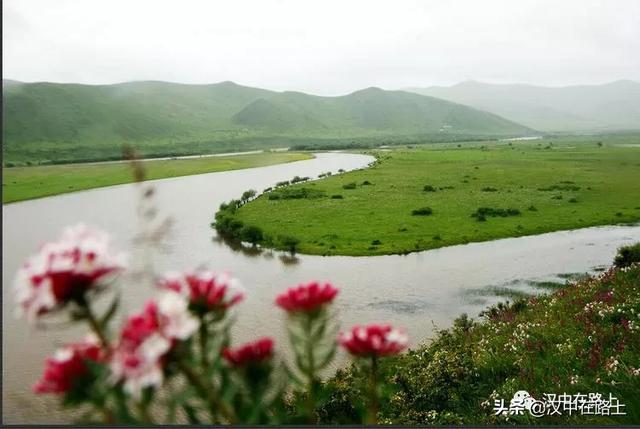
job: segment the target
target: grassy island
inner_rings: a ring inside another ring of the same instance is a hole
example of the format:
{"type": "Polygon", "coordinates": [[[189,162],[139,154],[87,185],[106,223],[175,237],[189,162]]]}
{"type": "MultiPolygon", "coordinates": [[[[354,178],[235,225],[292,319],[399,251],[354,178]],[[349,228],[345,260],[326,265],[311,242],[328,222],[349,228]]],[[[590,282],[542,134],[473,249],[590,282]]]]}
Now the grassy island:
{"type": "Polygon", "coordinates": [[[640,220],[640,149],[637,138],[621,137],[598,141],[592,138],[436,145],[369,152],[377,156],[378,162],[371,168],[328,176],[321,180],[282,185],[234,208],[225,225],[239,233],[243,227],[252,226],[254,242],[270,247],[289,249],[278,237],[295,238],[297,252],[324,255],[364,255],[399,254],[451,245],[600,225],[627,223],[640,220]]]}

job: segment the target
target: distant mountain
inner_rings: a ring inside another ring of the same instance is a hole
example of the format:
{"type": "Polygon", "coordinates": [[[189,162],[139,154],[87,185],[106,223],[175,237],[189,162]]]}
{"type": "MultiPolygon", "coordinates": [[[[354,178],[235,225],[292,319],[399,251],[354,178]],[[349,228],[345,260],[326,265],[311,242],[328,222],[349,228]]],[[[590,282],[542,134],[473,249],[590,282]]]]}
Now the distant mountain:
{"type": "Polygon", "coordinates": [[[406,88],[407,91],[440,98],[464,104],[488,111],[535,129],[545,131],[598,131],[640,129],[640,83],[628,80],[622,80],[602,85],[589,85],[558,87],[547,87],[519,84],[500,85],[469,81],[448,87],[436,86],[425,88],[406,88]]]}
{"type": "Polygon", "coordinates": [[[189,85],[151,81],[104,85],[89,85],[3,81],[3,136],[5,155],[21,154],[31,153],[41,159],[48,150],[54,159],[63,148],[67,156],[73,157],[91,147],[97,157],[113,153],[113,148],[124,142],[154,146],[154,151],[176,153],[187,144],[214,145],[216,141],[255,139],[257,146],[263,138],[276,136],[326,138],[341,138],[433,134],[498,135],[524,135],[532,133],[528,128],[495,115],[448,101],[401,91],[385,91],[374,87],[338,97],[323,97],[294,92],[277,92],[242,86],[229,82],[206,85],[189,85]]]}

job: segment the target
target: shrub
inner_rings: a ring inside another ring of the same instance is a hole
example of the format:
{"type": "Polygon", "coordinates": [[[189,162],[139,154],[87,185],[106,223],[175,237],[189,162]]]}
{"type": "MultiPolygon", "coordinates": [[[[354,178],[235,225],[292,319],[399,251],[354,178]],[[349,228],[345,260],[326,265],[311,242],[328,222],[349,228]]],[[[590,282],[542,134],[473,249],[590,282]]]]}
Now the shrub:
{"type": "Polygon", "coordinates": [[[332,195],[331,198],[332,199],[341,199],[345,198],[343,196],[339,194],[334,194],[336,195],[332,195]]]}
{"type": "Polygon", "coordinates": [[[482,207],[476,210],[470,217],[475,217],[479,221],[485,221],[487,217],[500,217],[517,216],[522,213],[517,209],[511,208],[504,209],[500,208],[482,207]]]}
{"type": "Polygon", "coordinates": [[[574,198],[571,198],[567,201],[570,203],[577,203],[578,201],[577,199],[573,197],[574,198]]]}
{"type": "Polygon", "coordinates": [[[627,267],[635,263],[640,263],[640,242],[631,245],[623,246],[619,248],[614,260],[614,265],[618,267],[627,267]]]}
{"type": "Polygon", "coordinates": [[[277,187],[281,187],[289,185],[291,183],[288,181],[279,181],[281,182],[277,182],[275,186],[277,187]]]}
{"type": "Polygon", "coordinates": [[[372,185],[372,183],[367,180],[363,181],[362,184],[363,186],[372,185]]]}
{"type": "Polygon", "coordinates": [[[436,188],[431,185],[426,185],[423,187],[423,191],[426,192],[436,192],[436,188]]]}
{"type": "Polygon", "coordinates": [[[380,240],[376,239],[372,241],[371,244],[372,246],[373,244],[373,246],[382,244],[382,242],[380,240]]]}
{"type": "Polygon", "coordinates": [[[241,197],[241,201],[244,203],[248,202],[251,198],[255,197],[257,193],[255,190],[251,189],[244,192],[241,197]]]}
{"type": "Polygon", "coordinates": [[[571,191],[577,191],[581,189],[581,187],[579,186],[574,185],[573,182],[568,181],[564,181],[559,184],[552,185],[547,187],[539,188],[537,189],[540,191],[571,191]]]}
{"type": "Polygon", "coordinates": [[[528,210],[531,211],[538,211],[538,209],[533,205],[532,205],[528,207],[528,210]]]}
{"type": "Polygon", "coordinates": [[[350,182],[352,183],[345,184],[341,187],[346,190],[351,190],[356,188],[356,186],[357,186],[355,182],[350,182]]]}
{"type": "Polygon", "coordinates": [[[297,249],[297,247],[300,242],[300,240],[292,236],[286,235],[280,235],[278,238],[279,242],[293,255],[294,255],[297,249]]]}
{"type": "Polygon", "coordinates": [[[432,214],[433,212],[431,208],[429,207],[423,207],[421,208],[412,210],[412,213],[410,213],[414,216],[427,216],[432,214]]]}
{"type": "Polygon", "coordinates": [[[492,187],[485,187],[481,189],[481,191],[486,192],[497,192],[498,190],[496,188],[492,187]]]}
{"type": "Polygon", "coordinates": [[[303,182],[307,181],[311,178],[307,177],[304,177],[296,176],[292,179],[291,179],[290,183],[293,184],[301,182],[303,182]]]}
{"type": "Polygon", "coordinates": [[[286,200],[289,199],[309,199],[320,198],[325,195],[324,191],[316,189],[304,187],[293,187],[291,188],[286,188],[275,191],[269,194],[269,199],[273,200],[280,199],[286,200]]]}
{"type": "Polygon", "coordinates": [[[240,240],[251,243],[255,245],[256,244],[263,239],[263,233],[262,229],[256,226],[244,226],[239,232],[240,240]]]}

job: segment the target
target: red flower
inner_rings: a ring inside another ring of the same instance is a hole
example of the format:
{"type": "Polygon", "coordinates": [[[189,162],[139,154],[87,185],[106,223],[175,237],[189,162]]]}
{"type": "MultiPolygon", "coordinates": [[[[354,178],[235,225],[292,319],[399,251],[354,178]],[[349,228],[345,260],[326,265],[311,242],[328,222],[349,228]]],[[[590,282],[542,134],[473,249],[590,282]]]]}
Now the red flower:
{"type": "Polygon", "coordinates": [[[199,322],[188,310],[188,301],[181,295],[173,291],[163,291],[157,299],[148,301],[142,311],[129,317],[120,334],[120,339],[110,359],[110,365],[113,381],[124,380],[124,390],[139,399],[143,388],[154,386],[160,386],[163,381],[163,367],[166,355],[178,341],[189,339],[198,328],[199,322]]]}
{"type": "Polygon", "coordinates": [[[142,312],[129,317],[121,332],[121,342],[131,348],[136,348],[148,338],[159,330],[159,323],[157,305],[155,301],[148,301],[142,312]]]}
{"type": "Polygon", "coordinates": [[[358,356],[384,356],[398,354],[408,346],[408,337],[404,330],[394,328],[390,325],[379,325],[373,324],[366,326],[356,326],[352,328],[350,332],[340,334],[339,343],[348,351],[352,354],[358,356]]]}
{"type": "Polygon", "coordinates": [[[317,282],[312,282],[307,284],[302,284],[296,287],[290,288],[285,292],[279,295],[276,299],[276,304],[287,312],[310,312],[315,310],[326,304],[331,303],[338,293],[338,289],[334,287],[329,283],[322,285],[317,282]]]}
{"type": "Polygon", "coordinates": [[[15,284],[17,301],[21,310],[32,320],[38,316],[62,306],[71,300],[80,298],[90,289],[94,288],[109,275],[124,269],[124,255],[114,253],[110,248],[109,239],[106,233],[88,228],[82,224],[65,230],[60,241],[44,244],[38,253],[30,258],[18,272],[15,284]]]}
{"type": "Polygon", "coordinates": [[[218,274],[208,271],[201,271],[190,273],[168,273],[160,282],[160,287],[173,290],[182,294],[188,298],[192,307],[206,311],[225,310],[240,302],[244,299],[244,294],[238,280],[226,273],[218,274]]]}
{"type": "Polygon", "coordinates": [[[62,348],[57,350],[53,357],[47,359],[44,373],[41,379],[33,387],[34,392],[39,393],[53,393],[58,394],[65,393],[71,390],[81,377],[85,376],[89,370],[86,363],[87,359],[98,362],[102,359],[101,350],[97,342],[93,339],[88,339],[83,342],[70,344],[62,348]]]}
{"type": "Polygon", "coordinates": [[[223,356],[232,366],[241,367],[261,363],[269,359],[273,356],[273,346],[274,342],[272,338],[264,337],[253,342],[247,343],[234,349],[226,348],[223,351],[223,356]]]}

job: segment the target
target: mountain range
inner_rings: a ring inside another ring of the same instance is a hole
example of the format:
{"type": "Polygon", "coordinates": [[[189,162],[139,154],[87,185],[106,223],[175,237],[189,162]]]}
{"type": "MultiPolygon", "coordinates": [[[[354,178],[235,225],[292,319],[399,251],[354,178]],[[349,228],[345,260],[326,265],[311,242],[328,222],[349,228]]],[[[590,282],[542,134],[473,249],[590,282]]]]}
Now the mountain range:
{"type": "Polygon", "coordinates": [[[430,135],[503,136],[530,135],[533,130],[491,113],[448,101],[403,91],[388,91],[377,88],[364,89],[344,96],[326,97],[296,92],[278,92],[238,85],[231,82],[203,85],[193,85],[151,81],[133,82],[108,85],[93,85],[46,83],[24,83],[3,79],[3,137],[5,158],[34,156],[40,158],[50,154],[49,159],[59,159],[62,152],[72,157],[81,152],[88,154],[87,147],[96,148],[95,157],[101,157],[124,142],[140,145],[153,145],[155,153],[177,153],[196,144],[207,144],[207,150],[215,149],[216,142],[254,141],[256,147],[265,139],[284,136],[294,140],[309,138],[351,139],[356,138],[430,135]]]}
{"type": "Polygon", "coordinates": [[[640,129],[640,83],[627,80],[598,85],[555,88],[526,85],[500,85],[469,81],[448,87],[410,88],[394,91],[372,87],[341,96],[326,97],[290,91],[280,92],[238,85],[232,82],[199,85],[149,81],[102,85],[47,83],[27,83],[5,79],[3,83],[3,154],[6,160],[59,162],[119,157],[122,143],[134,145],[146,156],[184,154],[289,146],[321,147],[329,142],[332,147],[338,148],[362,142],[376,143],[456,140],[476,138],[529,136],[547,132],[586,132],[640,129]]]}
{"type": "Polygon", "coordinates": [[[491,84],[474,81],[467,81],[449,87],[435,86],[424,88],[406,88],[407,91],[439,98],[475,107],[504,117],[534,129],[547,132],[584,132],[640,129],[640,83],[629,80],[621,80],[601,85],[586,85],[559,87],[548,87],[520,84],[491,84]]]}

